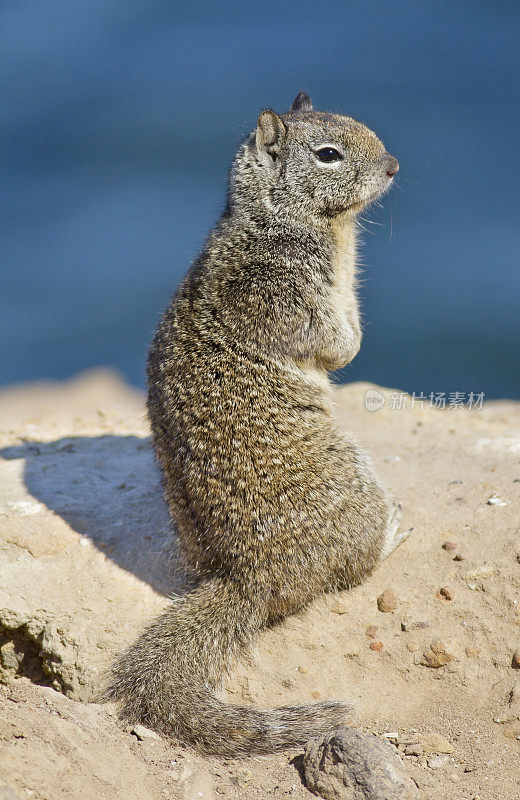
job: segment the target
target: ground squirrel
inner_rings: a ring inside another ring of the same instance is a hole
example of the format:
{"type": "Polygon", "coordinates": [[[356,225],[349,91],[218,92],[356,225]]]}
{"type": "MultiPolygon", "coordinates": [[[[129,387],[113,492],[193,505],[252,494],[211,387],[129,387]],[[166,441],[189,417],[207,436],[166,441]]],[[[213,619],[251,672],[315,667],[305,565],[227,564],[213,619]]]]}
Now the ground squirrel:
{"type": "Polygon", "coordinates": [[[349,708],[335,701],[266,710],[226,705],[214,694],[232,657],[251,642],[257,631],[301,609],[320,593],[357,585],[405,537],[398,533],[399,516],[368,460],[351,435],[332,419],[332,386],[326,373],[350,363],[360,348],[361,332],[355,286],[357,213],[388,189],[399,165],[372,131],[349,117],[313,111],[309,98],[300,92],[288,113],[261,112],[256,129],[240,146],[232,165],[226,209],[164,314],[150,351],[148,365],[148,410],[165,493],[185,564],[196,576],[196,587],[177,599],[115,663],[107,696],[120,702],[123,715],[206,752],[228,756],[270,752],[300,744],[345,722],[349,708]]]}

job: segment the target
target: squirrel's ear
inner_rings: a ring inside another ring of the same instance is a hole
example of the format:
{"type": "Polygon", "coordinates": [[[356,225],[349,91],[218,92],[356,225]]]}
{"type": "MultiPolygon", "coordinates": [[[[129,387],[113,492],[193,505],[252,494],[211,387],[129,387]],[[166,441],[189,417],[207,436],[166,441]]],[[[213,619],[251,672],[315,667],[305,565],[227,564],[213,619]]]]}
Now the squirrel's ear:
{"type": "Polygon", "coordinates": [[[267,160],[271,165],[277,160],[280,148],[286,136],[287,129],[282,120],[275,112],[269,109],[262,111],[258,119],[256,135],[256,146],[259,154],[262,160],[267,160]]]}
{"type": "Polygon", "coordinates": [[[296,97],[292,105],[290,110],[294,112],[301,111],[312,111],[313,108],[311,99],[309,97],[305,92],[301,91],[296,97]]]}

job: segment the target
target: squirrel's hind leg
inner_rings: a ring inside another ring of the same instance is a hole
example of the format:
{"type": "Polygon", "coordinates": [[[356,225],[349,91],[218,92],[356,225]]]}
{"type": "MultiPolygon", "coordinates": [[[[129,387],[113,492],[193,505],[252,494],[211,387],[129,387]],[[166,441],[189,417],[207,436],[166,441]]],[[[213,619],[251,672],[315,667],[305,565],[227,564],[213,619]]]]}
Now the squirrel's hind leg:
{"type": "Polygon", "coordinates": [[[386,559],[395,549],[407,539],[410,534],[412,529],[404,530],[399,530],[399,526],[402,518],[402,510],[400,504],[393,504],[387,524],[382,551],[380,558],[382,560],[386,559]]]}

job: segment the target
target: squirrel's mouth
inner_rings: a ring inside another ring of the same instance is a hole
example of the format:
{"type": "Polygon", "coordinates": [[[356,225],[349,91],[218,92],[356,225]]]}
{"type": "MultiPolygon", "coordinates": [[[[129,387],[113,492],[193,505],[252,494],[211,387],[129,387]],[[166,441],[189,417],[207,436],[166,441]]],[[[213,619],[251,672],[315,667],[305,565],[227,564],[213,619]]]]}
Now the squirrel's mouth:
{"type": "Polygon", "coordinates": [[[369,205],[374,202],[386,192],[389,186],[387,186],[373,192],[365,198],[352,202],[348,205],[338,204],[330,204],[325,213],[330,217],[335,217],[346,212],[347,213],[356,214],[360,212],[369,205]]]}
{"type": "Polygon", "coordinates": [[[348,211],[356,213],[362,210],[375,201],[390,187],[386,187],[375,191],[371,193],[368,197],[350,204],[348,207],[348,211]]]}

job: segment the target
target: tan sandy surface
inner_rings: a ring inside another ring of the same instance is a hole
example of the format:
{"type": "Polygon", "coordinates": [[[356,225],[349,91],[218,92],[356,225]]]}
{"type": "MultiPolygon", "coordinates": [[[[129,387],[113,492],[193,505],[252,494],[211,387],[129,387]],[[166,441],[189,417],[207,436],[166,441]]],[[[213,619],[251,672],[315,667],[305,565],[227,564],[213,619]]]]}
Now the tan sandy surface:
{"type": "MultiPolygon", "coordinates": [[[[518,800],[520,796],[520,551],[520,403],[488,402],[482,410],[391,409],[391,393],[384,389],[385,405],[373,414],[365,410],[366,385],[356,384],[338,389],[338,413],[366,447],[403,509],[403,528],[414,528],[408,540],[361,588],[320,599],[306,612],[263,634],[253,652],[235,666],[223,692],[229,699],[261,706],[332,696],[355,700],[354,725],[365,732],[390,735],[425,800],[518,800]],[[441,638],[451,660],[439,668],[426,665],[435,657],[429,645],[441,638]],[[377,598],[389,587],[397,594],[396,608],[388,613],[378,610],[377,598]]],[[[0,681],[0,800],[101,798],[298,798],[311,797],[298,776],[299,752],[227,763],[196,756],[156,737],[140,739],[117,721],[113,707],[89,703],[112,654],[134,638],[138,629],[167,603],[168,594],[180,586],[173,557],[168,555],[168,521],[150,448],[142,397],[103,370],[60,385],[36,385],[0,391],[0,681]]]]}

